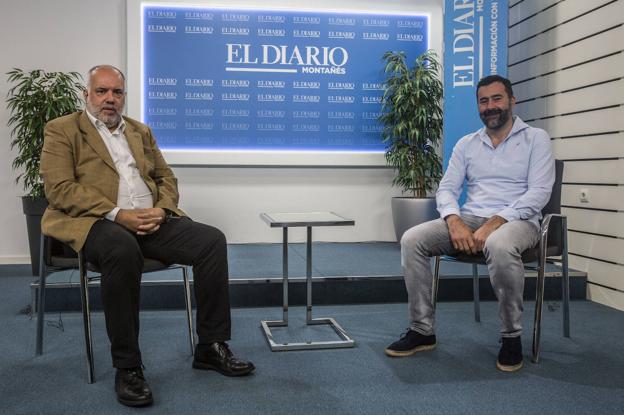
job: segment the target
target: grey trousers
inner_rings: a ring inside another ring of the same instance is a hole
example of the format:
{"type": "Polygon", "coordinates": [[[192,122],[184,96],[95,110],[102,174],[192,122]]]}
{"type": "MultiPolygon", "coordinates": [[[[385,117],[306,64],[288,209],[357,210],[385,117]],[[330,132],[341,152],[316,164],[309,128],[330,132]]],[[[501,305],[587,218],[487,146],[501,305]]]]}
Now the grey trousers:
{"type": "MultiPolygon", "coordinates": [[[[502,321],[501,333],[503,337],[515,337],[521,335],[522,327],[524,276],[524,269],[521,259],[521,252],[538,244],[539,232],[536,226],[528,221],[519,220],[505,223],[490,235],[485,242],[484,251],[491,283],[499,303],[499,314],[502,321]]],[[[430,257],[458,252],[453,247],[446,222],[442,218],[417,225],[405,232],[401,240],[401,262],[408,294],[410,323],[410,329],[426,335],[434,334],[434,309],[432,295],[433,278],[430,257]]],[[[462,219],[474,232],[488,219],[470,215],[461,215],[462,219]]]]}

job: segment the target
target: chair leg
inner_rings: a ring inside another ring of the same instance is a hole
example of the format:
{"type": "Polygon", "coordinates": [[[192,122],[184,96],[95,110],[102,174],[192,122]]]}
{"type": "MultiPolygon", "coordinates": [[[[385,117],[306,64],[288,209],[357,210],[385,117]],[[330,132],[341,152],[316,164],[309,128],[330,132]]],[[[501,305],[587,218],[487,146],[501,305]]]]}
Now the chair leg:
{"type": "Polygon", "coordinates": [[[188,275],[188,271],[186,266],[182,266],[184,289],[187,319],[188,323],[189,343],[190,343],[191,355],[194,355],[195,344],[195,340],[193,330],[193,322],[192,315],[191,298],[190,285],[188,275]]]}
{"type": "Polygon", "coordinates": [[[432,302],[434,310],[436,309],[437,303],[438,292],[439,282],[439,272],[441,260],[441,256],[436,256],[434,262],[434,273],[433,277],[432,296],[432,302]]]}
{"type": "Polygon", "coordinates": [[[547,233],[542,231],[539,247],[538,269],[536,287],[536,298],[532,348],[532,363],[539,363],[539,353],[541,330],[541,323],[543,303],[544,294],[545,278],[546,255],[547,239],[547,233]]]}
{"type": "Polygon", "coordinates": [[[567,218],[562,216],[562,240],[563,244],[562,257],[562,271],[563,275],[562,282],[563,322],[563,336],[569,338],[570,336],[570,312],[569,308],[570,296],[570,287],[569,274],[568,257],[567,234],[567,218]]]}
{"type": "Polygon", "coordinates": [[[47,272],[45,264],[45,237],[42,233],[40,241],[39,276],[39,284],[37,300],[37,316],[36,349],[36,355],[42,355],[43,345],[43,334],[45,301],[46,273],[47,272]]]}
{"type": "Polygon", "coordinates": [[[89,384],[94,383],[94,364],[92,342],[92,338],[90,314],[89,296],[88,289],[88,280],[86,262],[83,251],[78,251],[79,265],[79,273],[81,293],[82,307],[83,320],[85,339],[86,355],[87,359],[88,381],[89,384]]]}
{"type": "Polygon", "coordinates": [[[472,264],[473,282],[473,295],[474,311],[475,321],[480,323],[480,302],[479,283],[478,264],[472,264]]]}
{"type": "Polygon", "coordinates": [[[538,363],[539,359],[539,351],[541,331],[541,322],[543,302],[544,288],[545,281],[544,280],[544,268],[542,264],[540,264],[537,277],[536,298],[534,322],[532,349],[532,359],[533,363],[538,363]]]}

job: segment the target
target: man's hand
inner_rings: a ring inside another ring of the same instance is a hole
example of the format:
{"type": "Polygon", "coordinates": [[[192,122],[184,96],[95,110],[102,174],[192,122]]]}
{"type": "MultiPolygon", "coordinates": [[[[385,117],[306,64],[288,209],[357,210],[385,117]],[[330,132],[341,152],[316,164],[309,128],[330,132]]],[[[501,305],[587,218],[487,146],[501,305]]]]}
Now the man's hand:
{"type": "Polygon", "coordinates": [[[160,224],[164,222],[166,214],[162,208],[147,208],[143,209],[120,209],[115,217],[115,221],[138,235],[144,235],[154,233],[160,228],[160,224]]]}
{"type": "Polygon", "coordinates": [[[485,242],[492,232],[493,232],[497,229],[502,225],[507,222],[504,218],[495,215],[489,219],[474,232],[473,236],[477,251],[477,252],[481,252],[484,248],[485,242]]]}
{"type": "Polygon", "coordinates": [[[449,230],[450,238],[455,249],[468,254],[476,254],[477,252],[473,234],[471,230],[458,215],[452,215],[445,217],[445,220],[449,230]]]}

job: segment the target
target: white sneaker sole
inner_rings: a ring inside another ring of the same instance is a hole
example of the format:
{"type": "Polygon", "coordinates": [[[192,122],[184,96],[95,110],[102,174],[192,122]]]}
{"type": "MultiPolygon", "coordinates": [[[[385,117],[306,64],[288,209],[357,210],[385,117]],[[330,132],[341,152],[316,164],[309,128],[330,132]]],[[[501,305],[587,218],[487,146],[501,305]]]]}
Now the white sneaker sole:
{"type": "Polygon", "coordinates": [[[393,357],[404,357],[412,355],[418,352],[427,351],[435,349],[436,343],[431,345],[422,345],[406,351],[399,351],[393,350],[386,348],[385,351],[386,355],[393,357]]]}
{"type": "Polygon", "coordinates": [[[500,370],[504,372],[513,372],[518,370],[522,368],[523,364],[522,360],[519,364],[513,365],[503,365],[497,361],[496,363],[496,367],[500,370]]]}

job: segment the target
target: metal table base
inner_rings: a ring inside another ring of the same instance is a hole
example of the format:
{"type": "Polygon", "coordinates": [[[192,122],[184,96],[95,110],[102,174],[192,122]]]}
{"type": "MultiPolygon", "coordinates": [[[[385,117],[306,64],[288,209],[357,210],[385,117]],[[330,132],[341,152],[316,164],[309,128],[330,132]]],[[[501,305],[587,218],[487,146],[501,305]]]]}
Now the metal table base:
{"type": "MultiPolygon", "coordinates": [[[[282,320],[262,320],[261,325],[270,347],[272,351],[308,350],[313,349],[344,348],[355,347],[355,342],[337,322],[332,318],[312,318],[312,226],[307,226],[306,257],[306,291],[307,295],[306,306],[306,325],[329,325],[337,334],[340,340],[315,341],[297,342],[288,342],[280,343],[276,342],[271,331],[271,327],[288,327],[288,227],[283,225],[283,315],[282,320]]],[[[273,223],[269,222],[273,227],[273,223]]]]}

